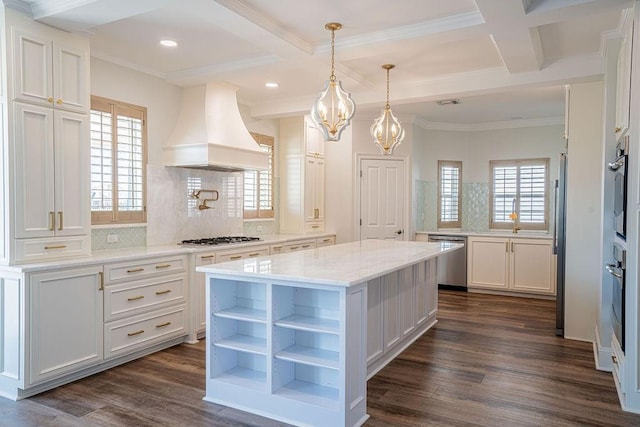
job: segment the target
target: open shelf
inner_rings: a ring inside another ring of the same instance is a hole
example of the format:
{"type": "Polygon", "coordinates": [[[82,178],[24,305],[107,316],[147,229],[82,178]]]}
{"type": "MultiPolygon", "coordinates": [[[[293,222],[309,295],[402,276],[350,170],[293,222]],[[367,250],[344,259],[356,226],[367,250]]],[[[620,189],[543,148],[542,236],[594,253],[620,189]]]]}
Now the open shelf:
{"type": "Polygon", "coordinates": [[[266,373],[246,368],[239,367],[235,367],[216,376],[214,380],[226,383],[263,392],[267,391],[266,380],[266,373]]]}
{"type": "Polygon", "coordinates": [[[237,334],[232,336],[222,339],[213,343],[214,346],[235,350],[252,353],[266,355],[266,339],[258,337],[237,334]]]}
{"type": "Polygon", "coordinates": [[[323,407],[328,409],[335,410],[339,410],[339,390],[335,388],[297,380],[295,380],[279,388],[275,393],[276,395],[323,407]]]}
{"type": "Polygon", "coordinates": [[[334,334],[340,334],[340,324],[338,320],[310,316],[304,315],[294,314],[283,319],[276,321],[274,325],[278,326],[288,328],[313,332],[318,332],[334,334]]]}
{"type": "Polygon", "coordinates": [[[339,352],[300,345],[294,345],[276,353],[275,356],[277,359],[286,360],[307,365],[323,367],[331,369],[339,369],[339,352]]]}
{"type": "Polygon", "coordinates": [[[252,308],[239,306],[235,306],[233,307],[219,311],[213,313],[213,316],[226,318],[245,321],[252,322],[262,323],[266,323],[266,310],[252,308]]]}

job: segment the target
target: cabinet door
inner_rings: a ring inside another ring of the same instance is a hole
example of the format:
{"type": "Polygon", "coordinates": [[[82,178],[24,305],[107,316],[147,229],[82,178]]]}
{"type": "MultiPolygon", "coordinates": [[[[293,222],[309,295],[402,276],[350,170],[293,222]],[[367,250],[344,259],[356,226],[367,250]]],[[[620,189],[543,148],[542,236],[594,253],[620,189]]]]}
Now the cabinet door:
{"type": "Polygon", "coordinates": [[[62,111],[55,111],[54,115],[55,181],[55,234],[59,236],[80,235],[88,234],[90,220],[89,181],[89,130],[87,117],[83,115],[62,111]]]}
{"type": "Polygon", "coordinates": [[[51,106],[53,102],[52,59],[52,44],[49,38],[28,34],[14,28],[13,36],[14,46],[14,76],[13,95],[14,99],[51,106]]]}
{"type": "Polygon", "coordinates": [[[617,70],[616,107],[616,114],[615,133],[618,140],[626,134],[629,127],[630,99],[631,70],[632,58],[633,23],[631,23],[625,32],[625,36],[622,41],[618,57],[617,70]]]}
{"type": "Polygon", "coordinates": [[[367,365],[382,356],[384,351],[383,332],[383,280],[381,277],[368,281],[367,288],[367,297],[368,301],[367,318],[367,365]]]}
{"type": "Polygon", "coordinates": [[[429,316],[429,298],[431,297],[428,286],[427,275],[427,262],[421,262],[414,266],[415,294],[415,304],[416,324],[419,326],[427,320],[429,316]]]}
{"type": "Polygon", "coordinates": [[[306,156],[305,167],[305,180],[304,185],[305,189],[304,196],[304,212],[306,221],[320,221],[324,219],[324,159],[311,156],[306,156]]]}
{"type": "Polygon", "coordinates": [[[399,273],[400,275],[399,292],[400,290],[399,301],[400,307],[402,307],[400,314],[402,337],[411,334],[415,329],[416,322],[415,309],[416,288],[414,278],[413,266],[402,269],[399,273]]]}
{"type": "Polygon", "coordinates": [[[428,302],[427,306],[428,312],[428,317],[434,320],[437,313],[438,307],[438,286],[437,279],[436,258],[427,261],[427,276],[428,302]]]}
{"type": "Polygon", "coordinates": [[[54,41],[53,46],[53,88],[55,107],[67,110],[79,112],[85,112],[89,109],[87,105],[89,98],[88,91],[87,70],[88,52],[84,49],[54,41]]]}
{"type": "Polygon", "coordinates": [[[322,134],[319,130],[315,128],[309,116],[305,116],[304,120],[305,130],[305,154],[318,157],[324,156],[324,142],[322,134]]]}
{"type": "MultiPolygon", "coordinates": [[[[206,330],[207,319],[206,312],[206,274],[201,272],[195,272],[193,282],[195,287],[194,292],[194,298],[192,298],[192,307],[194,307],[196,320],[195,328],[196,334],[206,330]]],[[[206,254],[196,254],[196,266],[208,265],[215,263],[215,254],[208,253],[206,254]]]]}
{"type": "Polygon", "coordinates": [[[28,338],[30,346],[29,370],[30,374],[29,383],[33,384],[50,379],[100,363],[103,358],[103,313],[102,266],[85,268],[71,269],[34,274],[29,277],[29,289],[28,338]]]}
{"type": "Polygon", "coordinates": [[[468,239],[468,287],[508,290],[508,267],[509,243],[508,239],[498,238],[477,238],[473,237],[468,239]]]}
{"type": "Polygon", "coordinates": [[[396,271],[384,276],[383,281],[384,302],[383,307],[383,332],[384,352],[388,351],[400,341],[402,334],[400,295],[400,272],[396,271]]]}
{"type": "Polygon", "coordinates": [[[15,234],[17,238],[49,237],[54,235],[55,208],[54,203],[54,159],[53,136],[53,109],[39,106],[14,103],[14,153],[13,172],[15,176],[15,204],[14,208],[15,222],[15,234]]]}
{"type": "Polygon", "coordinates": [[[511,257],[510,264],[510,277],[511,289],[516,291],[546,294],[555,294],[555,263],[553,255],[553,245],[551,241],[539,239],[511,239],[510,246],[510,253],[511,257]]]}
{"type": "Polygon", "coordinates": [[[316,209],[318,210],[316,220],[324,221],[325,217],[325,159],[317,159],[315,167],[314,176],[314,204],[316,209]]]}

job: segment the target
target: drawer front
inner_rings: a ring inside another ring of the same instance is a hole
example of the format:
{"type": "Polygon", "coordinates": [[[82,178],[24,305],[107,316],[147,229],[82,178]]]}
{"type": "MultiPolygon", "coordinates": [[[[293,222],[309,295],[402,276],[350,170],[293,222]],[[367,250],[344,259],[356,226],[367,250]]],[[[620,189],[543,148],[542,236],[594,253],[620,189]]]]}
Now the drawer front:
{"type": "Polygon", "coordinates": [[[246,250],[235,252],[226,251],[224,252],[218,252],[216,255],[216,263],[231,261],[242,259],[251,258],[270,254],[269,253],[269,247],[258,247],[250,250],[246,250]]]}
{"type": "Polygon", "coordinates": [[[325,225],[323,221],[314,221],[312,222],[306,222],[304,226],[304,232],[307,233],[320,233],[325,231],[325,225]]]}
{"type": "Polygon", "coordinates": [[[316,243],[315,240],[307,240],[303,241],[292,243],[285,245],[284,250],[284,252],[293,252],[302,250],[311,249],[316,247],[316,243]]]}
{"type": "Polygon", "coordinates": [[[185,275],[173,276],[149,279],[132,283],[124,283],[116,285],[109,285],[105,286],[104,303],[104,320],[108,321],[139,314],[170,305],[175,305],[185,302],[185,288],[187,280],[185,275]]]}
{"type": "Polygon", "coordinates": [[[277,245],[272,245],[270,248],[270,254],[276,254],[283,253],[285,245],[283,244],[275,244],[277,245]]]}
{"type": "Polygon", "coordinates": [[[84,236],[73,236],[60,238],[42,239],[16,239],[15,262],[26,262],[86,256],[90,255],[90,236],[86,235],[84,236]]]}
{"type": "Polygon", "coordinates": [[[181,306],[164,309],[113,322],[106,323],[104,327],[104,333],[105,345],[104,350],[106,359],[119,356],[155,345],[167,340],[187,334],[186,326],[187,322],[185,306],[181,306]]]}
{"type": "Polygon", "coordinates": [[[318,238],[316,241],[316,247],[330,246],[335,244],[335,236],[331,236],[323,238],[318,238]]]}
{"type": "Polygon", "coordinates": [[[105,283],[107,284],[126,280],[130,280],[133,278],[140,279],[157,276],[164,276],[169,274],[173,274],[186,272],[187,261],[185,256],[178,255],[173,257],[167,257],[146,259],[133,262],[105,265],[105,283]]]}
{"type": "Polygon", "coordinates": [[[216,262],[216,254],[214,253],[199,253],[194,256],[196,257],[195,258],[196,266],[199,266],[213,264],[216,262]]]}

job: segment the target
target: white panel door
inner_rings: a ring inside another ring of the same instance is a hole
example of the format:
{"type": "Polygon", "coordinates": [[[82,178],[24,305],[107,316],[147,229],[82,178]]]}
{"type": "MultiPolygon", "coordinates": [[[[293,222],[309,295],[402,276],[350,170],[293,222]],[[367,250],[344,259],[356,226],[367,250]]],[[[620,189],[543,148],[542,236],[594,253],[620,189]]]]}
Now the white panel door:
{"type": "Polygon", "coordinates": [[[324,219],[324,159],[312,156],[306,156],[305,161],[305,181],[304,203],[305,221],[320,221],[324,219]]]}
{"type": "Polygon", "coordinates": [[[14,99],[37,103],[44,105],[52,105],[53,99],[52,64],[51,41],[47,38],[24,33],[16,29],[13,34],[14,42],[14,99]]]}
{"type": "Polygon", "coordinates": [[[371,159],[364,159],[361,161],[360,212],[361,218],[360,239],[393,239],[402,240],[404,231],[404,208],[406,196],[405,163],[401,160],[371,159]]]}
{"type": "Polygon", "coordinates": [[[55,176],[55,235],[60,236],[82,235],[88,234],[90,219],[90,215],[88,199],[89,191],[89,134],[88,121],[86,116],[75,113],[55,110],[54,117],[55,176]]]}
{"type": "Polygon", "coordinates": [[[53,132],[53,109],[45,107],[14,103],[14,158],[15,192],[15,233],[17,238],[48,237],[54,235],[54,163],[53,132]]]}
{"type": "Polygon", "coordinates": [[[86,50],[80,49],[74,47],[61,44],[57,42],[53,44],[53,86],[55,98],[55,107],[78,112],[86,112],[88,108],[87,104],[89,99],[88,90],[89,85],[87,81],[87,54],[86,50]]]}

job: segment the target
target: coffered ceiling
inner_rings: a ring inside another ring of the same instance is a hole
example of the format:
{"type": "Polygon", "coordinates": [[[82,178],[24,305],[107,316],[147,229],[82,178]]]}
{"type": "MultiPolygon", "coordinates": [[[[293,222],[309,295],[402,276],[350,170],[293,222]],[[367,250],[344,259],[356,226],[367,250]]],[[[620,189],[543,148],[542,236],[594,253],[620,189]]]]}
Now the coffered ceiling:
{"type": "Polygon", "coordinates": [[[221,80],[238,85],[240,102],[247,104],[255,117],[279,117],[308,111],[329,74],[330,32],[324,29],[324,23],[335,21],[343,23],[343,29],[336,32],[336,75],[356,101],[359,112],[377,112],[385,102],[385,73],[380,67],[385,63],[397,64],[391,75],[391,105],[399,115],[416,115],[425,123],[455,123],[463,125],[492,122],[555,119],[563,115],[563,84],[601,79],[604,68],[603,48],[606,40],[619,37],[619,27],[632,0],[351,0],[16,0],[4,0],[5,5],[24,11],[40,21],[89,36],[92,56],[152,74],[176,85],[186,86],[221,80]],[[437,107],[435,99],[460,98],[461,105],[437,107]],[[159,45],[159,39],[177,40],[178,47],[166,48],[159,45]],[[269,89],[263,85],[268,81],[279,82],[279,89],[269,89]]]}

